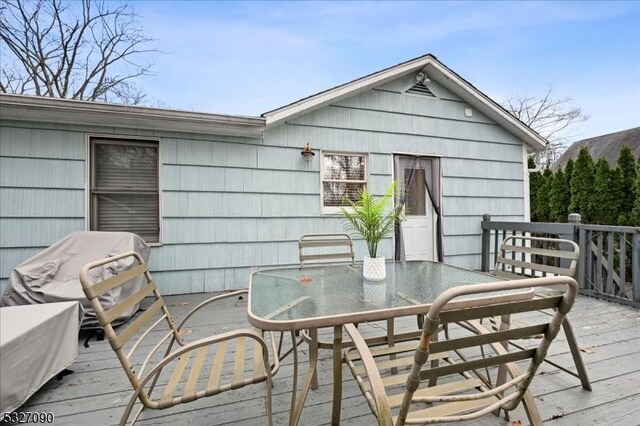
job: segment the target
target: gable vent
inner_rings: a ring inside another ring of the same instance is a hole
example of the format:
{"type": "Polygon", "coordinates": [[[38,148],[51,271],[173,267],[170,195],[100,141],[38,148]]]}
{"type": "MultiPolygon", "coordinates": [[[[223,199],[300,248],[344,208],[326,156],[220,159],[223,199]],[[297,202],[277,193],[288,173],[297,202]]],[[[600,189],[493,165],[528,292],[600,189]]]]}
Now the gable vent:
{"type": "Polygon", "coordinates": [[[435,98],[435,96],[430,90],[430,89],[421,82],[418,82],[413,86],[406,91],[405,93],[433,97],[435,98]]]}

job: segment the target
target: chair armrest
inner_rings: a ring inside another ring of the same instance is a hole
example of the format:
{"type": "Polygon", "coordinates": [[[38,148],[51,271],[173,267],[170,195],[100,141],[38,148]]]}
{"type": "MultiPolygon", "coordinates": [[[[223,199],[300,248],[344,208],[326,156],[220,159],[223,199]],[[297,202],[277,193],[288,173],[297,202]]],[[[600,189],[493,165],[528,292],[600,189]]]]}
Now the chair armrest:
{"type": "Polygon", "coordinates": [[[386,392],[382,380],[371,352],[364,339],[353,324],[346,324],[345,329],[355,346],[355,350],[359,353],[370,383],[371,390],[378,414],[379,424],[393,424],[391,412],[388,402],[386,392]]]}
{"type": "Polygon", "coordinates": [[[176,328],[179,331],[189,318],[202,308],[214,302],[243,294],[247,294],[249,290],[241,290],[212,297],[202,302],[191,310],[187,314],[178,325],[176,328]]]}

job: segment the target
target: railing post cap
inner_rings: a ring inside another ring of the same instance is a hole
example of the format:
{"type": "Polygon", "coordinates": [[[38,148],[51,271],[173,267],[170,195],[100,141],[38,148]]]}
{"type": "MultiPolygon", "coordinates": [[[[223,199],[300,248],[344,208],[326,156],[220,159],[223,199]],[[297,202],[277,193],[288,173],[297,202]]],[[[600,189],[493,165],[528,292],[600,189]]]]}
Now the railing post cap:
{"type": "Polygon", "coordinates": [[[578,213],[570,213],[568,216],[568,222],[571,223],[580,223],[581,221],[581,215],[578,213]]]}
{"type": "Polygon", "coordinates": [[[484,215],[483,213],[483,221],[490,221],[491,219],[491,215],[489,213],[485,213],[484,215]]]}

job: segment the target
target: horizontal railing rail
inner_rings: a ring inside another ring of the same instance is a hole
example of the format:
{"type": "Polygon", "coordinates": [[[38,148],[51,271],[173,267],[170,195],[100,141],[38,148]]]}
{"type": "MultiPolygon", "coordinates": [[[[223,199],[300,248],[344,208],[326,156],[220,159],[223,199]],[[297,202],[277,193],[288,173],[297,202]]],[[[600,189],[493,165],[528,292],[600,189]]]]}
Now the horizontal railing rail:
{"type": "MultiPolygon", "coordinates": [[[[503,240],[509,236],[531,236],[570,239],[580,246],[580,255],[576,275],[581,293],[640,308],[640,227],[633,227],[581,224],[579,215],[575,214],[569,215],[569,223],[548,223],[491,221],[490,214],[484,214],[482,222],[482,270],[488,272],[494,267],[495,257],[503,240]]],[[[544,259],[535,259],[539,262],[544,262],[544,259]]]]}

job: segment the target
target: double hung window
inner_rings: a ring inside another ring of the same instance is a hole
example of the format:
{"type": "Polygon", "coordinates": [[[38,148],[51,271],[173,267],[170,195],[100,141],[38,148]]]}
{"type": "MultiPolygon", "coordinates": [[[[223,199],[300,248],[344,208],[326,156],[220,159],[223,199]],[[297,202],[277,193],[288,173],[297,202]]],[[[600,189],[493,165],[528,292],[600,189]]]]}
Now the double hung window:
{"type": "Polygon", "coordinates": [[[120,231],[136,233],[148,243],[160,243],[159,145],[158,141],[146,141],[104,138],[90,138],[90,229],[97,231],[120,231]]]}
{"type": "Polygon", "coordinates": [[[365,189],[367,184],[367,156],[364,154],[352,153],[323,153],[322,160],[322,213],[338,213],[341,206],[345,207],[349,205],[347,200],[356,201],[359,199],[359,191],[365,189]]]}

